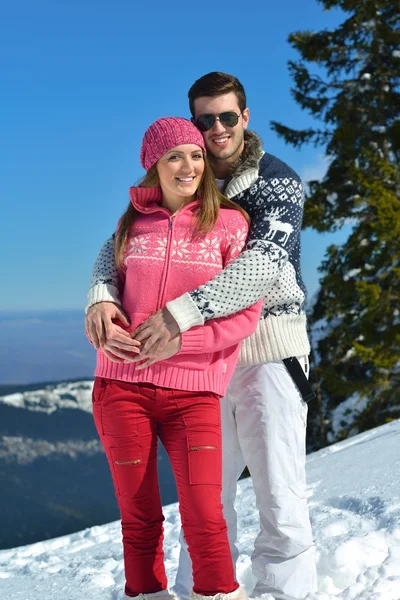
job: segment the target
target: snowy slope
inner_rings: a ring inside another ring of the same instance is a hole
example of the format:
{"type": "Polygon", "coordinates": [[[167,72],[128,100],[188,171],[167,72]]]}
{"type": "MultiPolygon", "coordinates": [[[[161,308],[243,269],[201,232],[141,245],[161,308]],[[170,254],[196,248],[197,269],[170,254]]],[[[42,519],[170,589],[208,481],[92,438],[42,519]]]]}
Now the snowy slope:
{"type": "MultiPolygon", "coordinates": [[[[309,501],[318,556],[319,591],[308,600],[400,600],[400,421],[395,421],[309,455],[307,462],[309,501]]],[[[102,526],[94,527],[72,535],[27,546],[0,552],[0,598],[10,600],[122,600],[124,580],[119,522],[115,522],[102,526]]],[[[254,496],[250,479],[240,481],[237,506],[239,518],[239,541],[240,555],[238,571],[239,580],[247,585],[250,592],[253,584],[250,565],[253,540],[257,532],[258,522],[254,496]]],[[[174,581],[178,557],[179,514],[175,504],[165,508],[165,543],[166,563],[170,584],[174,581]]]]}

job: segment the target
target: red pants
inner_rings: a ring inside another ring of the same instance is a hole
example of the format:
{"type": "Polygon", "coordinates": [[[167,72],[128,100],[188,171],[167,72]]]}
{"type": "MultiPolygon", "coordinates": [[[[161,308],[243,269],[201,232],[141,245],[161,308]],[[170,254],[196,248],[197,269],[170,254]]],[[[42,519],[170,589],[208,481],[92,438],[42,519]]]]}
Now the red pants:
{"type": "Polygon", "coordinates": [[[221,438],[219,397],[210,392],[194,392],[166,389],[147,384],[135,384],[96,377],[93,392],[93,408],[95,423],[109,462],[121,515],[126,583],[125,592],[129,597],[143,593],[152,593],[168,588],[163,558],[163,516],[157,475],[157,436],[161,439],[169,456],[177,486],[182,524],[193,566],[194,592],[211,596],[220,592],[228,593],[238,588],[234,576],[233,565],[221,501],[221,438]]]}

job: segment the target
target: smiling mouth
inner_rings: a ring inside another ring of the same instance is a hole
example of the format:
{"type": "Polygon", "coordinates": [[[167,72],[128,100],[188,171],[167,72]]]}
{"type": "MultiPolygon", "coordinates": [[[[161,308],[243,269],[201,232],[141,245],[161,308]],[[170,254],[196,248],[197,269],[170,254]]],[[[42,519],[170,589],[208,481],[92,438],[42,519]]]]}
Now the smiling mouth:
{"type": "Polygon", "coordinates": [[[189,183],[193,182],[195,177],[190,177],[182,178],[176,177],[176,180],[181,183],[189,183]]]}
{"type": "Polygon", "coordinates": [[[222,137],[214,138],[212,139],[213,143],[214,143],[219,146],[223,146],[227,144],[229,141],[230,137],[228,136],[220,136],[222,137]]]}

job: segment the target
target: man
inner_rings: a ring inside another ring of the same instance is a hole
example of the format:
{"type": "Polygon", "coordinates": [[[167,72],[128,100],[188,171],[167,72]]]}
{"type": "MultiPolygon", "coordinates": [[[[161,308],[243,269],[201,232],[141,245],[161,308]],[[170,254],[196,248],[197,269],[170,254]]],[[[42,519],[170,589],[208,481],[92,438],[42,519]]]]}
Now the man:
{"type": "MultiPolygon", "coordinates": [[[[315,558],[305,490],[305,439],[307,406],[310,390],[307,379],[309,345],[306,330],[304,307],[306,291],[300,275],[300,237],[304,197],[301,181],[294,171],[274,156],[263,152],[260,137],[247,130],[250,115],[243,87],[236,77],[214,71],[194,82],[188,94],[193,121],[203,133],[209,160],[222,191],[247,211],[251,218],[251,226],[245,251],[213,280],[195,290],[176,299],[146,321],[130,336],[112,323],[112,319],[126,320],[118,307],[118,277],[113,258],[113,239],[107,240],[96,262],[89,298],[87,328],[95,344],[116,360],[124,360],[132,344],[141,343],[141,355],[151,363],[157,361],[157,355],[172,337],[208,320],[232,314],[255,303],[260,297],[264,297],[264,306],[257,332],[243,342],[238,366],[232,379],[226,397],[221,400],[224,463],[222,500],[229,533],[233,558],[236,564],[238,552],[235,546],[237,527],[234,505],[237,480],[246,464],[251,472],[260,518],[260,528],[252,557],[252,568],[257,582],[253,591],[254,597],[267,593],[280,600],[297,600],[316,590],[315,558]]],[[[175,590],[184,599],[190,592],[190,560],[183,542],[175,590]]]]}

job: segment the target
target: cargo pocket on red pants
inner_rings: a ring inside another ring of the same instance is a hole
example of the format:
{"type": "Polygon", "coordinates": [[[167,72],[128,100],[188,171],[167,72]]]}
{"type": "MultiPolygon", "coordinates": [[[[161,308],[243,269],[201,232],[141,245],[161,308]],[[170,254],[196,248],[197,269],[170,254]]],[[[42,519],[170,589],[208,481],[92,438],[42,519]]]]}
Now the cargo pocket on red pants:
{"type": "Polygon", "coordinates": [[[196,485],[200,484],[207,485],[216,485],[220,486],[222,481],[221,448],[220,435],[212,432],[194,432],[188,434],[188,452],[189,474],[189,481],[191,485],[196,485]]]}
{"type": "Polygon", "coordinates": [[[143,480],[145,472],[143,461],[141,445],[136,444],[123,447],[110,447],[110,451],[112,467],[117,494],[123,496],[135,496],[143,480]]]}

